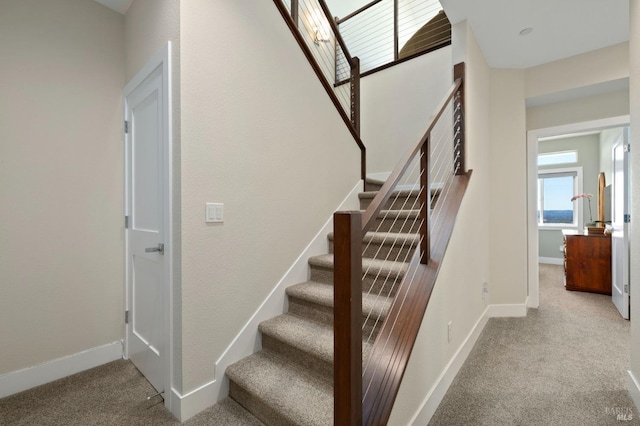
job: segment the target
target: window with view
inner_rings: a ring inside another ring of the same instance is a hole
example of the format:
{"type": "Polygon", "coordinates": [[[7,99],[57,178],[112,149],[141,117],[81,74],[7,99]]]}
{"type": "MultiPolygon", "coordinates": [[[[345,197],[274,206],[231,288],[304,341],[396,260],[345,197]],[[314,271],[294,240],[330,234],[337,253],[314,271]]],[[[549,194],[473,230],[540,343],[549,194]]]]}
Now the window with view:
{"type": "Polygon", "coordinates": [[[571,200],[574,195],[581,192],[581,168],[569,168],[560,170],[540,170],[538,176],[538,192],[537,215],[538,225],[541,227],[549,227],[553,228],[562,227],[579,227],[581,222],[579,211],[579,203],[571,200]]]}

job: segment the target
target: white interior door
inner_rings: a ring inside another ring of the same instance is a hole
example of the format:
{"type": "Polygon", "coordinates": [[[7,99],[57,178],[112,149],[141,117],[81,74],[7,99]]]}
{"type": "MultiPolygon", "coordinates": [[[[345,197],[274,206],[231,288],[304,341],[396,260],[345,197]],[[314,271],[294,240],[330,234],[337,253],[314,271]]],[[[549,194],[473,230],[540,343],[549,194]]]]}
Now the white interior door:
{"type": "Polygon", "coordinates": [[[164,378],[165,334],[164,330],[165,310],[164,290],[165,278],[165,265],[164,246],[166,233],[165,224],[165,156],[163,141],[164,118],[163,69],[160,65],[125,97],[126,118],[128,125],[126,152],[127,162],[127,202],[128,228],[126,232],[127,254],[127,295],[128,305],[127,348],[128,356],[158,392],[164,391],[164,378]]]}
{"type": "Polygon", "coordinates": [[[629,319],[629,233],[628,224],[629,202],[629,188],[628,129],[625,129],[623,141],[613,147],[613,176],[612,199],[612,224],[613,228],[612,239],[612,301],[625,319],[629,319]]]}

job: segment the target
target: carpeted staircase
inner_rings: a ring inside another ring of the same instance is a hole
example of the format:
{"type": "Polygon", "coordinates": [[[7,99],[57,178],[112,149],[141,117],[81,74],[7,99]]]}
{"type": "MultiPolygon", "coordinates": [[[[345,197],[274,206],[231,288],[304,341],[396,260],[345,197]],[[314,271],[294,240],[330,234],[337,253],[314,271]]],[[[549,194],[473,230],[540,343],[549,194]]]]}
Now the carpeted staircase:
{"type": "MultiPolygon", "coordinates": [[[[288,312],[261,323],[259,327],[262,337],[262,350],[229,366],[226,371],[230,384],[229,396],[247,411],[247,424],[255,424],[255,417],[267,425],[333,425],[333,235],[328,236],[330,253],[309,258],[310,280],[287,288],[288,312]]],[[[389,283],[396,277],[401,278],[407,267],[406,263],[383,259],[404,259],[407,252],[414,249],[418,243],[417,226],[413,220],[419,214],[418,210],[401,209],[405,206],[412,206],[417,194],[416,190],[399,191],[395,201],[390,201],[377,219],[377,231],[366,234],[364,243],[373,242],[364,252],[363,271],[367,271],[363,281],[363,291],[373,287],[371,294],[363,294],[363,359],[367,357],[383,319],[391,304],[393,292],[389,283]]],[[[367,208],[380,186],[381,182],[367,181],[367,188],[372,190],[360,194],[361,209],[367,208]]]]}

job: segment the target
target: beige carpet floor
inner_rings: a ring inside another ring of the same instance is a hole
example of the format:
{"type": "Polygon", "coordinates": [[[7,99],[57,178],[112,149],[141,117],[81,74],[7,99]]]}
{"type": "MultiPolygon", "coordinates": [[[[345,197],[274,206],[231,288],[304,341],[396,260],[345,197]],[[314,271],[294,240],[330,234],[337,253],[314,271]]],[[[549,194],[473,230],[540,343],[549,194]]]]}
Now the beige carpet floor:
{"type": "MultiPolygon", "coordinates": [[[[504,425],[594,425],[640,424],[637,412],[627,393],[626,371],[629,367],[629,343],[630,323],[621,318],[607,296],[566,291],[562,285],[562,266],[540,265],[540,308],[529,310],[527,317],[491,319],[432,419],[432,426],[475,425],[499,426],[504,425]],[[632,414],[631,421],[617,420],[618,413],[632,414]]],[[[159,396],[147,402],[146,396],[154,393],[152,387],[129,361],[118,361],[0,400],[0,425],[180,425],[165,409],[159,396]]],[[[211,425],[250,426],[262,424],[254,418],[246,416],[233,401],[227,399],[186,422],[188,426],[211,425]]]]}
{"type": "Polygon", "coordinates": [[[430,422],[430,426],[475,425],[499,426],[504,425],[554,425],[599,426],[603,425],[640,424],[637,412],[627,392],[627,371],[630,361],[630,322],[621,318],[609,296],[567,291],[563,288],[562,266],[540,265],[540,309],[530,309],[526,318],[496,318],[490,319],[478,341],[430,422]],[[626,415],[626,419],[618,418],[618,414],[626,415]]]}
{"type": "MultiPolygon", "coordinates": [[[[126,425],[165,426],[181,424],[165,409],[161,396],[147,401],[146,397],[154,394],[154,390],[132,363],[124,360],[119,360],[0,400],[0,425],[41,426],[99,426],[126,425]]],[[[183,424],[189,426],[220,425],[241,426],[258,426],[263,424],[245,412],[232,400],[226,398],[223,402],[208,409],[183,424]]]]}

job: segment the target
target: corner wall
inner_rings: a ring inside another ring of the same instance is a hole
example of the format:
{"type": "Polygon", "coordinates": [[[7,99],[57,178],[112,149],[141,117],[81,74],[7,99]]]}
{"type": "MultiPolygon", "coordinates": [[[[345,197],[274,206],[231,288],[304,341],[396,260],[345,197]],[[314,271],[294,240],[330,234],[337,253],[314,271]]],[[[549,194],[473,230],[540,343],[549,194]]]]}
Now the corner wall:
{"type": "Polygon", "coordinates": [[[490,235],[489,239],[490,265],[489,296],[492,304],[512,304],[521,305],[525,303],[527,295],[527,198],[526,138],[525,73],[521,70],[499,69],[491,69],[491,109],[490,186],[491,190],[490,215],[490,235]]]}
{"type": "Polygon", "coordinates": [[[3,133],[0,143],[0,267],[2,286],[0,301],[0,375],[73,355],[123,339],[124,273],[122,88],[124,84],[124,17],[93,1],[77,0],[40,1],[36,0],[5,0],[0,7],[0,94],[0,127],[3,133]]]}

